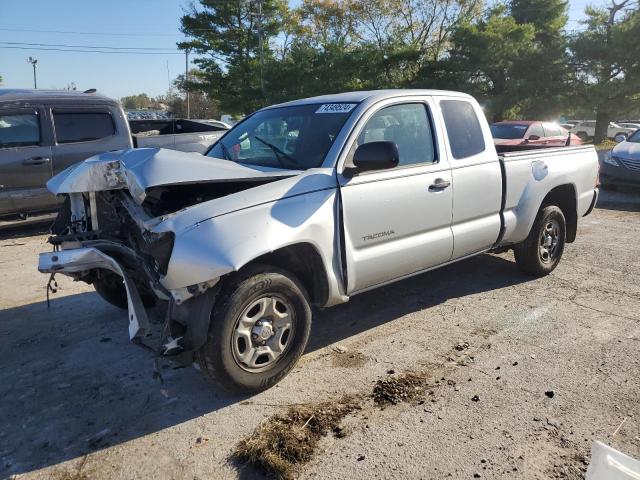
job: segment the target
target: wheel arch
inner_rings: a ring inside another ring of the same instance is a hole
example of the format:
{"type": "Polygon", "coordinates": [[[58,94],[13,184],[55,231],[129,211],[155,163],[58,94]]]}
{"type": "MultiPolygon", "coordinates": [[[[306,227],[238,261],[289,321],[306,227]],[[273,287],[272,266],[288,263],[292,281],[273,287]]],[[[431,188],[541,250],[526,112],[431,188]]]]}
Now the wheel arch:
{"type": "Polygon", "coordinates": [[[577,195],[575,185],[569,183],[557,186],[550,190],[544,198],[538,210],[539,211],[547,206],[554,205],[561,209],[566,221],[566,240],[568,244],[574,242],[577,234],[578,215],[577,210],[577,195]]]}
{"type": "Polygon", "coordinates": [[[305,288],[313,305],[322,306],[328,302],[329,296],[329,284],[327,272],[321,254],[315,246],[308,242],[301,242],[285,246],[255,258],[248,262],[239,269],[240,271],[254,265],[259,264],[267,265],[283,269],[295,275],[305,288]]]}

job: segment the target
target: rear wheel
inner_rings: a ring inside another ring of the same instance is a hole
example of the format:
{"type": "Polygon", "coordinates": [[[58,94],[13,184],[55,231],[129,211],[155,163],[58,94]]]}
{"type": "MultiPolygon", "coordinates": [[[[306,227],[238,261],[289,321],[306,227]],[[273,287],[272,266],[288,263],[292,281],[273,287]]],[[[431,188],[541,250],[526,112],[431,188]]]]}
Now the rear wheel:
{"type": "Polygon", "coordinates": [[[515,260],[519,268],[526,273],[539,277],[547,275],[556,268],[559,263],[563,253],[566,240],[566,222],[562,211],[556,206],[546,206],[539,211],[528,237],[521,243],[514,247],[515,260]]]}
{"type": "MultiPolygon", "coordinates": [[[[94,290],[107,302],[121,309],[127,309],[128,305],[126,289],[122,277],[116,274],[106,270],[101,270],[98,278],[93,281],[94,290]]],[[[148,293],[140,292],[142,302],[145,307],[150,307],[155,305],[155,297],[148,293]]]]}
{"type": "Polygon", "coordinates": [[[577,131],[577,135],[582,141],[586,141],[588,138],[588,136],[586,132],[582,131],[578,132],[577,131]]]}
{"type": "Polygon", "coordinates": [[[304,288],[292,274],[282,270],[264,266],[257,266],[241,274],[223,289],[213,308],[207,341],[197,354],[197,360],[204,374],[216,386],[233,393],[244,393],[261,391],[271,387],[287,375],[304,351],[309,335],[311,323],[311,311],[304,288]]]}

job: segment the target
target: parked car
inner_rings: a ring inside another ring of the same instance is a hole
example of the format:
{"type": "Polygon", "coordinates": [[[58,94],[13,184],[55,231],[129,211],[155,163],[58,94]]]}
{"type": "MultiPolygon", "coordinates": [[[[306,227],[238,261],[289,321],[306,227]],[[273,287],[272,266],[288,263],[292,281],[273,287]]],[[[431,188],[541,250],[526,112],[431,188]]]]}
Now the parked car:
{"type": "Polygon", "coordinates": [[[606,152],[600,167],[600,182],[603,188],[615,188],[618,186],[640,186],[640,130],[637,130],[624,141],[615,146],[611,152],[606,152]]]}
{"type": "Polygon", "coordinates": [[[635,130],[640,129],[640,123],[620,122],[619,122],[616,124],[624,128],[634,129],[635,130]]]}
{"type": "Polygon", "coordinates": [[[134,146],[138,148],[149,147],[167,148],[176,150],[201,153],[205,153],[211,145],[227,131],[228,127],[223,124],[214,124],[210,122],[176,118],[170,118],[162,119],[156,118],[154,119],[145,119],[129,120],[134,146]]]}
{"type": "MultiPolygon", "coordinates": [[[[570,132],[574,133],[583,140],[594,137],[596,122],[595,120],[587,120],[578,124],[572,128],[570,132]]],[[[606,136],[611,139],[616,139],[617,141],[621,141],[636,130],[633,128],[627,128],[610,121],[606,136]]]]}
{"type": "Polygon", "coordinates": [[[532,121],[504,121],[491,124],[491,131],[497,151],[501,152],[532,149],[536,148],[557,147],[572,145],[579,145],[582,143],[579,137],[571,134],[564,128],[556,124],[548,122],[532,121]]]}
{"type": "Polygon", "coordinates": [[[94,155],[105,151],[126,149],[134,147],[126,118],[118,102],[97,94],[71,91],[21,90],[0,89],[0,216],[50,211],[56,209],[59,201],[46,189],[45,183],[52,177],[72,165],[94,155]]]}
{"type": "Polygon", "coordinates": [[[0,217],[31,214],[55,210],[59,201],[44,187],[47,180],[71,165],[102,152],[139,147],[159,147],[204,153],[227,129],[223,126],[180,119],[150,120],[133,120],[129,122],[118,101],[91,92],[0,89],[0,217]]]}
{"type": "Polygon", "coordinates": [[[313,305],[327,307],[348,301],[354,295],[481,253],[514,248],[517,266],[531,275],[545,276],[557,266],[567,245],[576,238],[578,219],[590,213],[597,199],[598,159],[593,145],[497,154],[482,108],[469,94],[428,90],[389,90],[338,94],[300,100],[262,109],[235,125],[209,151],[206,156],[160,149],[139,149],[101,154],[59,174],[47,184],[52,192],[66,199],[50,239],[55,251],[40,254],[38,270],[45,273],[62,273],[93,285],[106,300],[128,310],[130,340],[158,346],[157,353],[187,365],[196,361],[204,374],[219,387],[233,391],[259,391],[273,386],[293,368],[309,340],[313,305]],[[167,314],[160,338],[152,338],[146,307],[155,304],[167,314]]]}

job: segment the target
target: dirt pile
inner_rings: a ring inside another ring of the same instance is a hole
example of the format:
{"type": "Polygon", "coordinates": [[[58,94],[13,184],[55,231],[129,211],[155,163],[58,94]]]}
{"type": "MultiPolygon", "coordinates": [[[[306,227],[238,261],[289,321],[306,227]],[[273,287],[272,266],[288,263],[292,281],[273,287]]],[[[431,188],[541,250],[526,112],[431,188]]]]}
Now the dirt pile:
{"type": "Polygon", "coordinates": [[[236,447],[234,455],[239,461],[246,461],[280,478],[289,479],[295,474],[297,466],[308,462],[311,458],[319,440],[330,432],[334,432],[337,436],[343,436],[340,423],[345,416],[362,407],[357,397],[345,397],[340,400],[307,405],[302,405],[291,407],[283,414],[277,414],[267,419],[248,437],[242,440],[236,447]]]}
{"type": "Polygon", "coordinates": [[[403,402],[409,402],[414,400],[423,394],[427,386],[425,378],[415,373],[408,373],[398,377],[394,377],[387,379],[378,379],[372,393],[372,398],[377,405],[383,407],[390,405],[396,405],[403,402]]]}

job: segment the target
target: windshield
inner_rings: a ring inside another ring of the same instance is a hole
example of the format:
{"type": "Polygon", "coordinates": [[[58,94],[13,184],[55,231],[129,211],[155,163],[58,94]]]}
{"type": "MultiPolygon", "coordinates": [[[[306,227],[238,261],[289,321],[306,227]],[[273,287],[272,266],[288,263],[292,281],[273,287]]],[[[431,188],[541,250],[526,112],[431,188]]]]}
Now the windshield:
{"type": "Polygon", "coordinates": [[[627,139],[626,141],[629,142],[636,143],[640,143],[640,130],[637,130],[631,134],[627,139]]]}
{"type": "Polygon", "coordinates": [[[277,108],[259,111],[234,127],[208,152],[207,156],[225,159],[251,165],[291,169],[308,169],[320,166],[340,130],[356,105],[352,103],[316,104],[277,108]]]}
{"type": "Polygon", "coordinates": [[[505,124],[492,124],[491,127],[492,137],[499,139],[518,139],[523,138],[526,131],[529,125],[505,124]]]}

